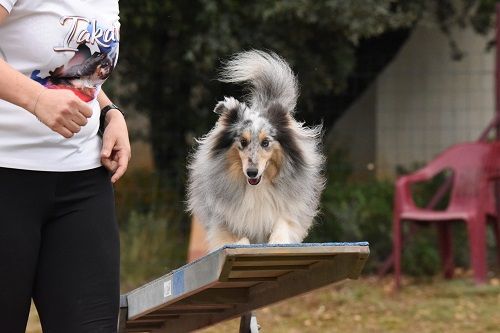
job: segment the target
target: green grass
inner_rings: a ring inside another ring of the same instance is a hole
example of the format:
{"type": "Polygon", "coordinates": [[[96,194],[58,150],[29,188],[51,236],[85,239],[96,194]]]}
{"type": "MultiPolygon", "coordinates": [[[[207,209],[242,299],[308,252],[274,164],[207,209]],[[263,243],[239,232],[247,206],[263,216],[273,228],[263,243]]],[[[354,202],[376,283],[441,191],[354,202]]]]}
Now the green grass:
{"type": "MultiPolygon", "coordinates": [[[[439,278],[423,280],[415,280],[405,279],[402,291],[394,292],[391,278],[380,280],[374,277],[369,277],[354,281],[347,281],[256,311],[257,317],[263,333],[346,333],[385,333],[398,332],[413,333],[440,333],[444,332],[463,333],[500,332],[500,281],[497,277],[490,279],[488,284],[480,286],[473,285],[469,276],[462,276],[450,281],[446,281],[439,278]]],[[[198,333],[238,332],[239,320],[235,319],[203,330],[198,333]]],[[[38,318],[33,308],[27,333],[39,333],[38,318]]]]}

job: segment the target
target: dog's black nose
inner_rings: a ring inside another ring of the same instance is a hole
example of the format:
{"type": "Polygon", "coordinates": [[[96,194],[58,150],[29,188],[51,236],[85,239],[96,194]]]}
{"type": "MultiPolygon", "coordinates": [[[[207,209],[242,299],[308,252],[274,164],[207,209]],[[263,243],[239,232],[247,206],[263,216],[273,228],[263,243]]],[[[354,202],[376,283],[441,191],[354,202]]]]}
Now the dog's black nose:
{"type": "Polygon", "coordinates": [[[255,178],[256,177],[258,173],[258,169],[254,168],[249,168],[248,167],[247,172],[248,177],[253,178],[255,178]]]}

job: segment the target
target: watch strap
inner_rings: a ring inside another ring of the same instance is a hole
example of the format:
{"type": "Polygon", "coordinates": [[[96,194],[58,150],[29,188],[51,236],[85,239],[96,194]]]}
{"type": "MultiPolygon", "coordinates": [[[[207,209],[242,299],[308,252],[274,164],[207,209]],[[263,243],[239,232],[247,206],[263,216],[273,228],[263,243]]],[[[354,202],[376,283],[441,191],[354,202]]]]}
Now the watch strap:
{"type": "Polygon", "coordinates": [[[115,109],[119,111],[125,118],[125,114],[123,110],[121,109],[116,105],[112,103],[112,104],[107,105],[101,109],[101,117],[105,117],[107,113],[108,112],[113,109],[115,109]]]}
{"type": "Polygon", "coordinates": [[[115,109],[119,111],[123,116],[125,119],[125,114],[123,110],[121,109],[116,105],[112,103],[108,105],[107,105],[101,109],[99,121],[99,127],[98,134],[102,137],[104,132],[105,126],[105,119],[106,115],[110,110],[115,109]]]}

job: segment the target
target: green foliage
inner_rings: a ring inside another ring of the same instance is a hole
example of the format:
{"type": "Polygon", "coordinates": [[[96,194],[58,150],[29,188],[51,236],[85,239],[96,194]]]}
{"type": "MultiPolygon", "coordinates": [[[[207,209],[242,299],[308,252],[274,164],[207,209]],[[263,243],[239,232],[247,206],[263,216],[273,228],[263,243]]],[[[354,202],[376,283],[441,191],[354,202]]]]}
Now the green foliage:
{"type": "Polygon", "coordinates": [[[434,228],[427,228],[419,228],[417,233],[413,234],[410,240],[405,244],[402,257],[402,269],[405,274],[407,274],[418,277],[428,277],[436,275],[441,270],[441,265],[437,247],[438,245],[436,240],[437,236],[434,228]]]}
{"type": "Polygon", "coordinates": [[[431,13],[440,24],[443,31],[450,32],[452,26],[469,24],[482,33],[487,32],[491,22],[493,1],[481,0],[445,0],[436,2],[428,0],[370,0],[360,1],[308,0],[286,1],[263,0],[242,2],[235,0],[200,0],[186,1],[131,0],[121,3],[122,39],[118,72],[110,86],[114,88],[112,95],[148,114],[151,121],[151,139],[156,167],[164,185],[172,188],[180,195],[184,193],[185,161],[194,136],[201,136],[213,125],[215,118],[211,111],[217,100],[226,95],[242,95],[239,88],[223,85],[215,81],[220,62],[235,52],[255,48],[275,51],[287,59],[299,77],[301,84],[301,95],[298,107],[298,116],[309,124],[323,122],[327,131],[392,58],[406,39],[411,29],[424,14],[431,13]]]}
{"type": "MultiPolygon", "coordinates": [[[[221,61],[237,51],[255,48],[275,51],[287,59],[298,74],[301,84],[300,117],[311,123],[318,123],[324,118],[325,128],[329,128],[345,108],[333,99],[347,89],[349,79],[360,62],[356,50],[363,40],[395,29],[408,28],[416,21],[420,6],[387,0],[357,2],[335,1],[274,1],[266,0],[243,2],[234,0],[146,1],[131,0],[121,3],[122,43],[117,77],[121,79],[120,84],[114,84],[114,95],[149,115],[152,127],[151,136],[156,166],[166,185],[175,188],[179,193],[183,193],[185,161],[193,136],[200,136],[214,124],[215,117],[211,111],[217,100],[226,95],[241,95],[241,89],[216,82],[217,69],[221,61]]],[[[365,81],[372,80],[379,67],[370,69],[365,81]]],[[[404,36],[390,39],[397,47],[404,40],[404,36]]],[[[358,83],[358,88],[349,101],[367,85],[358,83]]],[[[384,48],[387,54],[392,55],[398,49],[384,48]]],[[[377,57],[369,64],[379,62],[377,57]]]]}
{"type": "MultiPolygon", "coordinates": [[[[347,108],[393,57],[419,19],[426,14],[431,14],[450,37],[452,47],[458,48],[453,42],[451,31],[454,26],[470,25],[479,33],[487,33],[491,26],[494,2],[490,0],[376,0],[356,1],[312,0],[280,1],[263,0],[243,2],[235,0],[200,0],[186,1],[130,0],[121,3],[122,39],[118,73],[110,84],[114,96],[149,116],[156,173],[135,174],[123,179],[117,190],[118,215],[122,225],[127,253],[124,258],[124,264],[140,261],[147,262],[154,251],[164,251],[154,247],[172,235],[185,235],[186,218],[183,208],[186,157],[195,136],[200,136],[214,124],[216,117],[211,111],[217,100],[226,95],[241,96],[241,89],[215,82],[220,61],[238,51],[255,48],[275,51],[287,59],[299,77],[302,86],[297,116],[310,124],[322,122],[327,131],[347,108]],[[145,243],[132,241],[137,236],[145,243]],[[140,255],[141,247],[145,253],[140,255]]],[[[391,222],[393,185],[388,182],[371,180],[365,183],[348,182],[350,167],[338,157],[338,163],[331,164],[328,172],[331,177],[322,202],[323,213],[309,240],[367,240],[371,242],[372,263],[380,262],[390,251],[391,222]]],[[[132,265],[125,272],[134,270],[132,265]]]]}
{"type": "Polygon", "coordinates": [[[175,225],[162,218],[156,217],[151,214],[141,214],[132,212],[129,219],[126,224],[121,226],[120,234],[121,238],[121,279],[122,289],[129,290],[183,265],[186,259],[187,247],[185,238],[175,225]]]}
{"type": "Polygon", "coordinates": [[[152,215],[167,219],[174,225],[179,225],[183,218],[184,205],[183,198],[179,196],[177,192],[170,187],[162,185],[161,178],[158,172],[149,170],[138,169],[128,172],[115,187],[115,192],[117,212],[117,218],[120,224],[127,224],[132,211],[142,215],[152,215]]]}
{"type": "MultiPolygon", "coordinates": [[[[441,198],[440,198],[432,209],[437,210],[444,210],[448,205],[450,197],[450,192],[452,183],[451,181],[453,174],[450,169],[445,169],[437,174],[431,179],[429,181],[421,182],[414,184],[411,189],[413,196],[413,201],[417,207],[425,208],[428,207],[436,194],[442,187],[446,187],[446,189],[441,198]]],[[[415,163],[409,168],[398,166],[396,172],[397,176],[401,175],[408,174],[422,167],[422,163],[415,163]]]]}
{"type": "Polygon", "coordinates": [[[393,182],[376,180],[374,179],[361,182],[350,180],[351,167],[345,161],[346,152],[337,150],[330,155],[327,173],[328,183],[322,197],[321,213],[307,240],[316,242],[349,241],[368,241],[370,245],[370,259],[367,265],[367,271],[373,271],[375,267],[388,257],[392,248],[391,230],[392,226],[392,205],[394,189],[393,182]]]}
{"type": "MultiPolygon", "coordinates": [[[[363,181],[355,181],[350,178],[352,170],[346,160],[346,151],[336,150],[330,154],[327,172],[328,183],[322,198],[321,213],[309,236],[307,241],[320,242],[345,241],[368,241],[370,245],[370,257],[365,270],[369,272],[374,272],[378,266],[388,258],[392,250],[392,228],[394,189],[394,181],[372,179],[363,181]]],[[[411,236],[405,245],[402,260],[404,273],[415,276],[427,276],[436,274],[440,270],[440,265],[435,228],[418,227],[418,232],[411,236]]],[[[438,174],[431,182],[420,184],[413,189],[415,203],[422,207],[426,205],[449,174],[446,172],[438,174]]],[[[467,265],[467,255],[463,245],[464,241],[463,227],[455,229],[457,265],[467,265]]],[[[447,206],[449,196],[445,196],[439,203],[438,208],[443,209],[447,206]]],[[[412,170],[398,169],[399,173],[407,173],[412,170]]],[[[415,164],[414,169],[418,168],[419,164],[415,164]]],[[[410,224],[405,224],[407,230],[410,224]]],[[[411,234],[408,229],[405,234],[411,234]]]]}
{"type": "Polygon", "coordinates": [[[161,185],[158,173],[148,170],[134,170],[123,177],[115,188],[117,215],[120,226],[121,248],[121,282],[123,290],[128,290],[179,267],[185,263],[187,251],[187,228],[188,224],[185,218],[183,202],[171,188],[161,185]]]}
{"type": "MultiPolygon", "coordinates": [[[[309,239],[311,241],[368,241],[370,245],[370,258],[364,271],[373,273],[389,256],[392,250],[392,202],[393,184],[386,182],[372,181],[370,182],[329,186],[328,192],[334,193],[334,201],[325,202],[323,210],[323,216],[311,233],[309,239]]],[[[411,242],[405,244],[402,261],[405,274],[416,276],[424,276],[435,275],[439,270],[440,265],[438,255],[434,229],[423,228],[413,237],[411,242]]]]}

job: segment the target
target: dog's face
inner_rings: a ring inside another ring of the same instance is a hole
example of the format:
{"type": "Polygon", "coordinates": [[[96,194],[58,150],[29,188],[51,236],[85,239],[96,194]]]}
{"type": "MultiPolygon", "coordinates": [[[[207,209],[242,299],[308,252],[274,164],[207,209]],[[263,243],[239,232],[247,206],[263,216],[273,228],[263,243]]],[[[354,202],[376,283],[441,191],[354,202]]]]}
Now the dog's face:
{"type": "Polygon", "coordinates": [[[241,169],[247,180],[250,185],[258,185],[270,162],[274,165],[279,154],[280,148],[278,143],[271,134],[269,126],[264,119],[255,117],[252,122],[248,121],[246,126],[243,126],[235,141],[235,145],[238,150],[238,154],[241,162],[241,169]]]}
{"type": "Polygon", "coordinates": [[[246,181],[251,185],[258,185],[263,178],[272,181],[278,174],[283,162],[283,149],[279,140],[281,131],[276,126],[284,126],[285,118],[289,116],[285,110],[273,111],[273,107],[268,110],[252,110],[245,105],[232,98],[228,98],[223,102],[219,102],[214,111],[220,114],[219,124],[222,128],[216,140],[216,149],[220,152],[225,151],[231,175],[236,178],[246,177],[246,181]]]}

